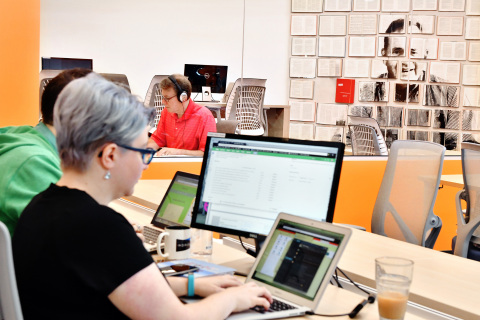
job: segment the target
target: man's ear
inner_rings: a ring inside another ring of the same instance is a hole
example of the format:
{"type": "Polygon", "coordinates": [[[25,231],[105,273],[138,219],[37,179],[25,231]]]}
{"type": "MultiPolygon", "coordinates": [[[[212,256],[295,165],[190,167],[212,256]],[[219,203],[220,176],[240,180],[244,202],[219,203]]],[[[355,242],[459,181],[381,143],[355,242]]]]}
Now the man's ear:
{"type": "Polygon", "coordinates": [[[108,170],[114,167],[116,159],[117,159],[119,148],[115,143],[109,143],[105,145],[99,150],[99,160],[100,164],[104,169],[108,170]]]}

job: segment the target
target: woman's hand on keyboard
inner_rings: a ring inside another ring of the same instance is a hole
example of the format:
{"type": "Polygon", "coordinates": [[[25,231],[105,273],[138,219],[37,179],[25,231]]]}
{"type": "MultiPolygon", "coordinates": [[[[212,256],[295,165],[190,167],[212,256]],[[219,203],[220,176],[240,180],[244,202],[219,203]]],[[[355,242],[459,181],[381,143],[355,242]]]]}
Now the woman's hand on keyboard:
{"type": "Polygon", "coordinates": [[[263,306],[267,310],[268,310],[273,300],[271,293],[267,289],[263,287],[259,286],[253,282],[250,282],[239,287],[229,288],[223,292],[233,298],[236,303],[235,310],[234,308],[233,312],[237,312],[252,308],[256,306],[263,306]]]}

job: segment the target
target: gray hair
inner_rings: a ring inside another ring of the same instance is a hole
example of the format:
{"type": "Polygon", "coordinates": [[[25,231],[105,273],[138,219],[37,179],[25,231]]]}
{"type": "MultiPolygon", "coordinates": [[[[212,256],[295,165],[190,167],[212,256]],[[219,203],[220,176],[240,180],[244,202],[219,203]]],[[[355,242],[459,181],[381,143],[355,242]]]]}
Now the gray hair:
{"type": "Polygon", "coordinates": [[[73,81],[64,88],[58,97],[54,109],[54,126],[57,132],[57,145],[63,168],[74,168],[82,172],[87,169],[96,150],[105,144],[110,142],[128,145],[135,140],[152,120],[155,112],[155,108],[146,108],[140,100],[125,90],[95,73],[91,73],[87,76],[73,81]]]}

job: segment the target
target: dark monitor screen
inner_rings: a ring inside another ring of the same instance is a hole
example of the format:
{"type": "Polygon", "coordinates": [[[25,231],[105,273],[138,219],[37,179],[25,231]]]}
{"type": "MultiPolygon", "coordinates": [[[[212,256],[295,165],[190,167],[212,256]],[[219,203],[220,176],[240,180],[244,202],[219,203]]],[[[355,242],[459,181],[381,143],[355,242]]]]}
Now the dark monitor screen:
{"type": "Polygon", "coordinates": [[[93,59],[68,58],[50,57],[42,57],[42,70],[62,70],[76,68],[83,68],[93,70],[93,59]]]}
{"type": "Polygon", "coordinates": [[[344,144],[336,142],[310,141],[265,137],[233,135],[208,136],[207,139],[191,224],[193,228],[205,229],[228,234],[258,239],[267,236],[279,213],[283,212],[316,220],[332,222],[344,151],[344,144]]]}
{"type": "Polygon", "coordinates": [[[223,94],[226,90],[227,78],[227,74],[228,66],[208,65],[185,64],[184,71],[184,75],[188,78],[192,85],[192,92],[202,92],[202,86],[206,86],[211,88],[211,93],[218,93],[223,94]]]}

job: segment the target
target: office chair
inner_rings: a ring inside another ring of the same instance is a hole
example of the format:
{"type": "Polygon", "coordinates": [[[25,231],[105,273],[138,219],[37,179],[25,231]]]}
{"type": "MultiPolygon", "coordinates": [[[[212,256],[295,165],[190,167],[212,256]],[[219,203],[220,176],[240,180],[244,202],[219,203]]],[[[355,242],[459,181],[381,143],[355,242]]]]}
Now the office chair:
{"type": "MultiPolygon", "coordinates": [[[[238,87],[244,85],[261,86],[265,87],[266,79],[246,78],[238,78],[233,84],[229,83],[222,101],[226,103],[225,110],[225,117],[226,118],[222,119],[221,112],[221,107],[213,106],[205,106],[210,110],[216,115],[217,120],[217,124],[221,121],[227,120],[228,121],[234,121],[236,117],[231,115],[231,111],[233,107],[234,101],[238,87]]],[[[217,129],[217,132],[224,132],[222,131],[218,131],[218,129],[223,130],[227,127],[230,134],[230,129],[235,123],[231,123],[229,124],[220,124],[217,129]]],[[[263,116],[262,121],[265,125],[267,123],[267,117],[266,112],[262,107],[263,112],[263,116]]],[[[269,134],[268,133],[268,127],[264,125],[265,135],[269,134]]],[[[235,132],[238,133],[238,127],[235,132]]]]}
{"type": "Polygon", "coordinates": [[[437,194],[442,170],[445,151],[445,147],[435,143],[422,141],[398,140],[392,143],[385,171],[373,211],[372,222],[372,232],[392,238],[423,246],[429,248],[433,247],[441,229],[442,223],[441,219],[433,213],[433,209],[437,194]]]}
{"type": "Polygon", "coordinates": [[[352,147],[352,151],[353,155],[381,155],[378,141],[375,129],[370,126],[361,124],[355,125],[348,125],[352,147]]]}
{"type": "Polygon", "coordinates": [[[243,86],[238,86],[236,89],[228,120],[234,120],[238,121],[238,125],[236,131],[237,134],[248,135],[264,135],[266,126],[263,114],[263,104],[265,91],[265,87],[261,86],[255,86],[245,85],[243,86]]]}
{"type": "MultiPolygon", "coordinates": [[[[42,95],[47,84],[55,77],[64,70],[42,70],[39,75],[39,112],[41,108],[41,101],[42,95]]],[[[120,86],[124,88],[129,92],[131,92],[128,79],[126,75],[122,74],[104,73],[100,73],[103,77],[120,86]]]]}
{"type": "Polygon", "coordinates": [[[125,74],[105,73],[98,73],[106,79],[122,87],[128,91],[130,94],[131,92],[131,91],[128,79],[126,75],[125,74]]]}
{"type": "Polygon", "coordinates": [[[244,78],[238,78],[235,82],[228,98],[226,103],[227,103],[225,111],[225,119],[229,119],[234,100],[236,95],[237,89],[240,86],[261,86],[265,87],[266,85],[266,79],[244,78]]]}
{"type": "Polygon", "coordinates": [[[452,242],[452,247],[454,254],[460,256],[475,260],[480,261],[480,203],[477,202],[480,200],[480,145],[472,143],[461,143],[461,155],[464,186],[464,190],[458,192],[456,196],[457,224],[457,235],[452,242]],[[462,200],[466,201],[466,208],[465,213],[462,209],[462,200]]]}
{"type": "Polygon", "coordinates": [[[156,115],[155,117],[153,126],[156,128],[160,119],[161,112],[165,107],[161,98],[161,90],[159,84],[163,79],[168,78],[168,75],[155,75],[152,79],[148,88],[144,102],[145,106],[151,107],[155,107],[156,111],[156,115]]]}
{"type": "Polygon", "coordinates": [[[0,319],[9,320],[22,320],[23,318],[17,287],[14,268],[12,250],[10,233],[4,223],[0,221],[0,319]]]}
{"type": "MultiPolygon", "coordinates": [[[[374,135],[370,135],[371,131],[365,128],[352,128],[360,130],[360,139],[357,144],[360,148],[357,150],[366,154],[357,154],[359,155],[388,155],[388,152],[384,137],[376,120],[368,117],[348,116],[349,120],[349,124],[350,134],[352,134],[350,126],[360,125],[364,126],[368,126],[374,129],[375,133],[374,135]],[[365,144],[369,145],[374,147],[363,148],[361,147],[365,144]],[[373,140],[368,144],[366,140],[367,138],[373,140]],[[378,150],[375,148],[378,144],[378,150]],[[366,152],[370,149],[370,153],[366,152]]],[[[354,148],[354,142],[352,142],[352,149],[354,148]]],[[[355,150],[352,150],[355,156],[356,155],[355,150]]],[[[352,140],[356,138],[351,136],[352,140]]]]}

